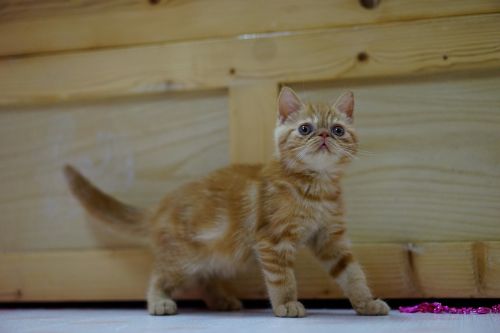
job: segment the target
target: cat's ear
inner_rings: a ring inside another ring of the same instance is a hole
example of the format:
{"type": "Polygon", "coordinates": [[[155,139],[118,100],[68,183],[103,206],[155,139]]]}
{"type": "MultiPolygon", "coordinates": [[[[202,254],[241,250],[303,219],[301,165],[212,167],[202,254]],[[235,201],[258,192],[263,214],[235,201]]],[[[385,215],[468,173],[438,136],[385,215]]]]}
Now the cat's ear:
{"type": "Polygon", "coordinates": [[[336,101],[333,105],[333,108],[342,113],[346,115],[349,119],[353,120],[354,102],[354,97],[353,92],[350,91],[343,93],[336,101]]]}
{"type": "Polygon", "coordinates": [[[299,98],[296,94],[291,88],[287,87],[283,87],[280,92],[278,99],[278,115],[281,123],[285,122],[288,117],[295,112],[299,111],[303,106],[303,104],[299,98]]]}

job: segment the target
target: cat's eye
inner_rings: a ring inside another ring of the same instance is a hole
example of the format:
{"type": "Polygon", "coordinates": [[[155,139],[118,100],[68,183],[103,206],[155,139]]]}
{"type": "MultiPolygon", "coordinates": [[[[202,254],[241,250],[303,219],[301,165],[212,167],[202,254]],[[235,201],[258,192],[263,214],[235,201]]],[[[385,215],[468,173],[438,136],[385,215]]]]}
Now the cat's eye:
{"type": "Polygon", "coordinates": [[[331,130],[332,134],[338,137],[342,137],[345,133],[345,129],[341,126],[339,125],[334,125],[331,130]]]}
{"type": "Polygon", "coordinates": [[[311,124],[307,123],[303,124],[301,124],[298,128],[299,133],[302,135],[306,135],[310,134],[313,130],[313,126],[311,124]]]}

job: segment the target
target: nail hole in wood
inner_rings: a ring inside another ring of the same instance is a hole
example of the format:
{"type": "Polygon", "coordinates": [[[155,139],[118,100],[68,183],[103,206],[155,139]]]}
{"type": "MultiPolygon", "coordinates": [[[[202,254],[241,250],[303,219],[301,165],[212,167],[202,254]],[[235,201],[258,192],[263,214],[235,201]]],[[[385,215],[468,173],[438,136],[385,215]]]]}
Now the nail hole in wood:
{"type": "Polygon", "coordinates": [[[380,3],[381,0],[359,0],[362,7],[366,8],[367,9],[373,9],[377,7],[380,3]]]}
{"type": "Polygon", "coordinates": [[[360,62],[365,62],[369,59],[369,55],[365,52],[359,52],[357,56],[357,60],[360,62]]]}
{"type": "Polygon", "coordinates": [[[148,0],[151,5],[155,5],[159,3],[160,3],[161,0],[148,0]]]}
{"type": "Polygon", "coordinates": [[[447,59],[448,61],[448,57],[445,53],[442,57],[442,59],[446,61],[447,59]]]}
{"type": "Polygon", "coordinates": [[[233,75],[237,72],[236,71],[235,68],[230,68],[229,71],[230,74],[233,75]]]}

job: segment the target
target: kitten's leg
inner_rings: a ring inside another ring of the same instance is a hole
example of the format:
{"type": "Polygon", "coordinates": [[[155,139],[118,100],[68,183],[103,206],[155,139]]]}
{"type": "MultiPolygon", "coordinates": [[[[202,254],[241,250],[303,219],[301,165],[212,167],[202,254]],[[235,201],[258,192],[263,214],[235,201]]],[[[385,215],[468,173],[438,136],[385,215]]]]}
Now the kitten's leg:
{"type": "Polygon", "coordinates": [[[234,311],[241,310],[242,304],[232,293],[222,280],[215,278],[210,278],[210,279],[203,281],[204,293],[204,300],[208,308],[212,310],[223,311],[234,311]]]}
{"type": "Polygon", "coordinates": [[[321,229],[310,245],[313,251],[329,272],[330,276],[336,280],[358,314],[365,315],[387,315],[390,309],[388,305],[383,301],[379,299],[374,299],[366,281],[365,275],[360,266],[354,258],[351,249],[350,243],[344,233],[345,230],[337,227],[330,230],[321,229]]]}
{"type": "Polygon", "coordinates": [[[265,281],[274,314],[279,317],[304,317],[306,313],[303,305],[297,301],[297,297],[296,282],[293,267],[295,256],[295,245],[288,240],[282,239],[276,244],[270,241],[260,241],[256,249],[265,281]]]}
{"type": "Polygon", "coordinates": [[[147,295],[148,312],[152,315],[172,315],[177,313],[177,306],[175,302],[171,297],[173,290],[181,284],[183,280],[182,276],[177,273],[164,271],[157,269],[152,274],[147,295]]]}

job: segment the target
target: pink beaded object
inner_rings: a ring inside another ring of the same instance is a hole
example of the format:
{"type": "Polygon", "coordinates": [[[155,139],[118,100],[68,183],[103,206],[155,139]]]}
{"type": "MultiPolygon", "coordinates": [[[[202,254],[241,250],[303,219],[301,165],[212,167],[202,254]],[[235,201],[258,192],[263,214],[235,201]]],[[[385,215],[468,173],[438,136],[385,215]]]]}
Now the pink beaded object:
{"type": "Polygon", "coordinates": [[[500,313],[500,304],[494,305],[491,307],[454,307],[444,306],[438,302],[429,303],[425,302],[414,306],[408,306],[406,307],[402,306],[398,308],[401,313],[434,313],[465,314],[479,314],[500,313]]]}

